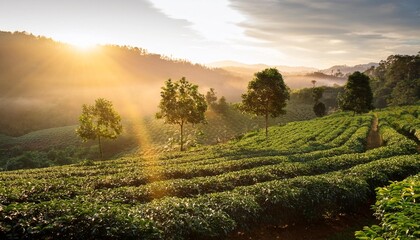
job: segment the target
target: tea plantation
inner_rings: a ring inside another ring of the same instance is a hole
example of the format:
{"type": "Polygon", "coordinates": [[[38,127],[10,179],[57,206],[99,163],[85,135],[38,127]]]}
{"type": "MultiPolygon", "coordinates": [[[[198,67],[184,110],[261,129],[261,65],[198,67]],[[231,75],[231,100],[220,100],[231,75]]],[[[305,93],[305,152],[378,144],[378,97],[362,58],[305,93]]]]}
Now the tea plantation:
{"type": "Polygon", "coordinates": [[[199,148],[186,152],[176,152],[149,156],[129,157],[106,161],[85,161],[80,164],[39,169],[0,172],[0,239],[201,239],[222,238],[238,229],[245,229],[257,223],[282,223],[311,222],[328,215],[353,212],[365,205],[369,199],[374,199],[376,187],[388,185],[390,181],[400,180],[420,172],[420,157],[418,150],[420,127],[420,106],[412,106],[387,109],[354,117],[352,113],[338,113],[319,119],[289,123],[283,126],[271,127],[266,141],[264,132],[254,131],[228,143],[199,148]],[[367,150],[366,142],[373,121],[377,116],[379,123],[379,130],[382,140],[382,146],[367,150]]]}

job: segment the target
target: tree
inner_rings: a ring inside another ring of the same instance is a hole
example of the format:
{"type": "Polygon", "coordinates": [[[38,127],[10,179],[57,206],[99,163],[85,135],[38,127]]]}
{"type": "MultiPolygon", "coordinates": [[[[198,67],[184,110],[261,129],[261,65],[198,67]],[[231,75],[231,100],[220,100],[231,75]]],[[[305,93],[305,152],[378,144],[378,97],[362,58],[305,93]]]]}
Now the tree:
{"type": "Polygon", "coordinates": [[[313,83],[313,88],[315,88],[316,84],[317,81],[315,80],[311,80],[312,85],[313,83]]]}
{"type": "Polygon", "coordinates": [[[372,84],[371,84],[373,91],[375,103],[374,102],[375,107],[382,107],[412,104],[420,100],[420,82],[417,80],[420,79],[420,52],[416,55],[391,55],[385,60],[380,61],[379,66],[368,69],[365,73],[371,78],[372,84]]]}
{"type": "Polygon", "coordinates": [[[312,90],[312,97],[315,103],[317,103],[322,97],[324,92],[324,88],[320,87],[315,88],[315,86],[312,90]]]}
{"type": "Polygon", "coordinates": [[[216,109],[215,107],[216,112],[218,112],[220,114],[226,114],[226,113],[228,110],[229,106],[227,102],[225,97],[223,95],[218,101],[216,105],[215,104],[216,109]]]}
{"type": "Polygon", "coordinates": [[[338,100],[339,104],[339,108],[345,111],[347,110],[352,111],[355,113],[360,113],[367,112],[373,109],[372,100],[373,102],[373,96],[370,85],[369,78],[368,76],[364,74],[357,71],[350,75],[346,84],[344,88],[344,92],[338,96],[338,100]]]}
{"type": "Polygon", "coordinates": [[[268,136],[268,116],[275,117],[285,113],[286,101],[290,99],[290,95],[288,87],[284,83],[282,76],[276,68],[268,68],[260,72],[254,74],[255,78],[249,82],[247,91],[248,92],[242,95],[242,102],[241,109],[246,112],[260,116],[265,116],[265,121],[266,139],[268,136]]]}
{"type": "Polygon", "coordinates": [[[121,118],[117,112],[113,108],[112,102],[102,98],[98,98],[100,99],[95,100],[95,105],[88,105],[84,104],[82,107],[82,114],[79,118],[80,126],[76,129],[76,133],[85,141],[90,140],[88,139],[94,140],[98,139],[100,156],[101,160],[103,158],[103,154],[101,142],[101,138],[106,138],[115,139],[122,131],[121,118]]]}
{"type": "Polygon", "coordinates": [[[207,105],[210,107],[214,107],[216,103],[217,99],[217,98],[214,88],[209,88],[211,89],[207,92],[205,97],[207,105]]]}
{"type": "Polygon", "coordinates": [[[207,109],[207,106],[204,95],[198,92],[198,86],[190,83],[184,77],[175,83],[170,79],[165,82],[165,86],[162,87],[161,96],[162,98],[159,105],[160,111],[156,115],[156,119],[164,119],[167,124],[176,124],[180,126],[180,150],[183,151],[183,135],[184,125],[188,123],[194,124],[205,123],[205,118],[204,114],[207,109]]]}
{"type": "Polygon", "coordinates": [[[319,117],[325,116],[326,112],[326,107],[324,103],[320,102],[316,102],[313,107],[313,110],[316,116],[319,117]]]}
{"type": "Polygon", "coordinates": [[[315,86],[312,90],[312,97],[314,101],[313,111],[317,117],[321,117],[325,115],[326,113],[326,108],[325,104],[319,101],[322,97],[325,89],[321,87],[317,87],[316,89],[315,86]]]}

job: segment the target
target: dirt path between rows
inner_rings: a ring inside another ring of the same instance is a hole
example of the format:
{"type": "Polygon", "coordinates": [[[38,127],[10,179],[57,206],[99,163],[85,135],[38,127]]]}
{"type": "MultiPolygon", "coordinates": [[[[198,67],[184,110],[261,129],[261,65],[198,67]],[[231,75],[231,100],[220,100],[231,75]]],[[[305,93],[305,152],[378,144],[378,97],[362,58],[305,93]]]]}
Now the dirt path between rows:
{"type": "Polygon", "coordinates": [[[379,133],[378,125],[379,121],[377,116],[375,113],[373,119],[371,128],[367,138],[367,144],[366,146],[367,150],[377,148],[381,146],[382,146],[382,139],[379,133]]]}

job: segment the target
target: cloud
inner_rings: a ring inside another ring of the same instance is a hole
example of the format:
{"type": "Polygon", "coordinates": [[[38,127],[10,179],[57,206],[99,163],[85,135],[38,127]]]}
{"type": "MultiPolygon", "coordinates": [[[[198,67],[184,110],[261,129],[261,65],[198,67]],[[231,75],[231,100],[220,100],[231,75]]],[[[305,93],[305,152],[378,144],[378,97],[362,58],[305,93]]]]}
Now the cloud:
{"type": "Polygon", "coordinates": [[[376,61],[386,58],[389,54],[416,54],[420,46],[420,19],[419,14],[420,4],[419,0],[403,0],[399,1],[385,0],[357,0],[353,1],[341,0],[323,0],[319,1],[305,0],[284,0],[280,1],[270,0],[255,1],[251,0],[231,0],[231,7],[241,12],[247,19],[239,24],[248,36],[265,41],[266,46],[279,50],[290,56],[290,61],[297,61],[304,58],[307,64],[314,61],[323,62],[325,66],[340,61],[347,64],[356,64],[363,60],[376,61]],[[332,59],[331,54],[341,57],[332,59]]]}
{"type": "Polygon", "coordinates": [[[190,28],[203,37],[203,40],[225,42],[231,41],[243,37],[243,31],[237,24],[245,19],[236,11],[228,7],[228,0],[214,0],[210,1],[204,0],[185,0],[181,1],[165,0],[150,0],[154,7],[160,10],[164,14],[173,19],[182,19],[188,21],[190,24],[190,28]]]}

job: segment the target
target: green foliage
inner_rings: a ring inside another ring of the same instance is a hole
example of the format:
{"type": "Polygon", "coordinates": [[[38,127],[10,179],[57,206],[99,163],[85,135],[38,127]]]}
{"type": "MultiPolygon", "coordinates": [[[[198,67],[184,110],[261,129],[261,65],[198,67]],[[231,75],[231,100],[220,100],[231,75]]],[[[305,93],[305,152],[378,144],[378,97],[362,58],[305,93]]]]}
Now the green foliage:
{"type": "Polygon", "coordinates": [[[370,77],[372,81],[372,87],[375,101],[374,106],[382,108],[388,106],[395,106],[413,104],[417,102],[420,98],[420,54],[415,55],[391,55],[385,60],[381,61],[378,67],[370,69],[366,72],[370,77]]]}
{"type": "Polygon", "coordinates": [[[154,225],[148,220],[142,218],[138,212],[133,211],[126,207],[120,205],[92,203],[86,202],[85,203],[62,200],[53,200],[48,202],[44,202],[37,204],[30,203],[24,204],[13,204],[4,207],[0,207],[0,215],[3,219],[0,223],[0,237],[3,239],[53,239],[57,238],[70,239],[136,239],[140,236],[144,239],[161,239],[160,233],[154,225]]]}
{"type": "Polygon", "coordinates": [[[215,111],[221,114],[226,115],[228,110],[229,110],[229,106],[227,102],[225,97],[223,96],[218,100],[217,104],[213,105],[215,106],[213,107],[215,111]]]}
{"type": "Polygon", "coordinates": [[[266,122],[266,135],[268,134],[267,130],[268,122],[268,116],[275,117],[279,116],[281,114],[285,114],[284,108],[286,107],[286,102],[290,97],[289,90],[285,84],[282,75],[274,68],[269,68],[255,74],[255,78],[249,82],[247,91],[248,92],[242,95],[242,105],[241,109],[246,112],[260,116],[265,116],[266,122]]]}
{"type": "Polygon", "coordinates": [[[343,112],[312,120],[295,122],[269,128],[271,138],[266,140],[263,131],[252,131],[235,140],[218,145],[195,148],[187,152],[174,152],[141,157],[137,156],[127,156],[119,159],[94,162],[87,160],[75,165],[38,169],[0,172],[0,218],[5,220],[0,222],[0,239],[49,239],[59,236],[63,238],[104,239],[123,239],[127,238],[148,239],[194,239],[225,238],[229,233],[252,226],[256,223],[279,224],[310,223],[327,215],[355,213],[374,193],[374,189],[391,181],[400,180],[420,171],[420,156],[416,153],[417,144],[394,128],[390,116],[409,120],[418,117],[418,106],[387,109],[378,112],[379,130],[385,145],[367,151],[365,146],[374,113],[363,114],[352,117],[351,113],[343,112]]]}
{"type": "Polygon", "coordinates": [[[211,89],[207,92],[205,97],[207,105],[211,108],[216,104],[217,98],[214,88],[209,88],[211,89]]]}
{"type": "Polygon", "coordinates": [[[176,124],[180,126],[181,135],[180,136],[180,150],[183,151],[183,128],[185,124],[190,123],[192,124],[205,123],[205,113],[207,106],[204,95],[198,92],[198,86],[190,83],[183,77],[177,82],[173,83],[171,79],[165,82],[165,86],[162,87],[161,96],[162,98],[159,105],[160,111],[156,114],[156,118],[165,120],[165,123],[172,124],[176,124]]]}
{"type": "Polygon", "coordinates": [[[314,102],[317,103],[322,97],[325,90],[324,88],[320,87],[316,87],[315,89],[315,86],[312,90],[312,97],[314,102]]]}
{"type": "Polygon", "coordinates": [[[357,239],[420,239],[420,206],[418,202],[420,198],[420,174],[418,174],[399,182],[392,182],[389,186],[376,189],[377,195],[377,200],[373,208],[375,211],[375,216],[381,220],[380,226],[374,225],[369,227],[365,226],[362,231],[357,231],[355,235],[357,239]]]}
{"type": "Polygon", "coordinates": [[[369,81],[369,76],[359,72],[355,72],[349,76],[348,81],[345,86],[343,94],[339,95],[338,100],[340,109],[347,111],[352,111],[356,113],[360,113],[367,112],[373,108],[372,101],[373,101],[373,97],[369,81]]]}
{"type": "Polygon", "coordinates": [[[121,118],[118,114],[113,108],[112,102],[102,98],[98,98],[100,99],[95,100],[95,105],[83,105],[82,110],[82,114],[79,119],[80,125],[76,130],[76,133],[85,141],[90,140],[94,140],[98,139],[99,143],[100,154],[101,160],[103,157],[101,142],[101,138],[107,138],[114,139],[121,134],[122,130],[121,118]]]}
{"type": "MultiPolygon", "coordinates": [[[[83,143],[82,139],[73,133],[76,126],[68,126],[37,131],[18,137],[10,137],[6,136],[0,137],[0,168],[7,170],[6,165],[9,160],[18,158],[30,151],[37,156],[38,161],[37,167],[53,166],[76,163],[84,159],[95,159],[99,148],[96,142],[83,143]]],[[[124,131],[117,139],[111,140],[106,139],[101,142],[106,150],[103,154],[106,159],[118,158],[127,154],[142,154],[146,155],[179,150],[179,129],[172,125],[168,125],[151,117],[144,117],[139,121],[131,122],[127,120],[123,124],[124,131]],[[148,135],[148,144],[139,141],[148,135]]],[[[209,145],[228,141],[243,133],[264,127],[264,119],[241,113],[234,105],[228,103],[224,106],[222,96],[218,101],[215,109],[205,113],[208,124],[186,125],[184,131],[186,146],[191,148],[202,145],[209,145]]],[[[306,120],[315,117],[310,105],[291,103],[286,107],[287,113],[276,118],[270,119],[269,125],[283,125],[288,122],[306,120]]],[[[29,167],[20,164],[24,169],[29,167]]]]}

